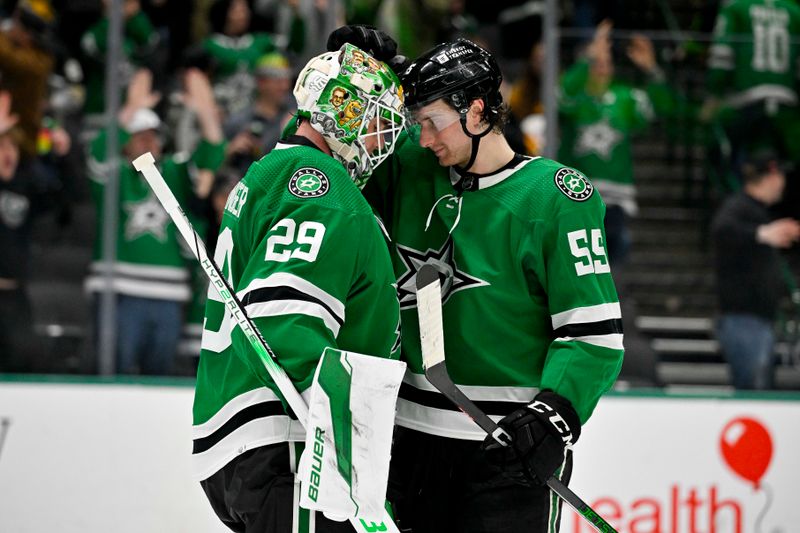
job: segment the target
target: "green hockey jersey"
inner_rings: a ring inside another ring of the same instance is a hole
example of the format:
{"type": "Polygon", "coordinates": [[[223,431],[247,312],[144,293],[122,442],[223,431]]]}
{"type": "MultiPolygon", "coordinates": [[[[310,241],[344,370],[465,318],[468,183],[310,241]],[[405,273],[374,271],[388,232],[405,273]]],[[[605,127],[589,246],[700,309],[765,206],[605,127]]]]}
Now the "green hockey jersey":
{"type": "Polygon", "coordinates": [[[203,48],[213,60],[216,66],[212,80],[215,94],[217,101],[226,111],[228,115],[236,114],[248,109],[252,101],[252,94],[255,88],[255,80],[253,74],[257,61],[265,54],[276,50],[273,41],[267,33],[249,33],[236,37],[229,36],[219,33],[215,33],[205,39],[202,44],[203,48]]]}
{"type": "MultiPolygon", "coordinates": [[[[118,215],[118,225],[114,271],[111,280],[113,290],[118,293],[141,297],[187,302],[190,298],[188,262],[191,258],[177,229],[141,174],[134,169],[131,163],[121,157],[119,172],[119,198],[115,209],[118,215]]],[[[192,175],[196,168],[215,170],[221,162],[224,155],[224,145],[202,141],[190,158],[185,154],[164,155],[158,162],[159,170],[181,205],[187,205],[193,194],[192,175]]],[[[95,236],[94,257],[85,285],[86,289],[91,292],[104,290],[106,280],[103,271],[102,226],[106,210],[104,191],[109,171],[106,153],[106,132],[102,131],[91,143],[88,166],[92,194],[97,210],[98,231],[95,236]]],[[[130,135],[120,127],[118,131],[120,145],[125,145],[130,135]]],[[[203,221],[194,219],[194,224],[199,228],[203,221]]]]}
{"type": "MultiPolygon", "coordinates": [[[[324,348],[331,347],[382,357],[400,357],[399,309],[390,257],[382,230],[366,200],[339,162],[297,137],[289,137],[253,166],[228,197],[214,258],[235,289],[244,308],[278,358],[279,363],[302,394],[311,384],[315,367],[324,348]]],[[[245,338],[213,289],[208,297],[194,402],[193,451],[194,472],[199,480],[208,477],[238,455],[257,446],[304,439],[302,426],[286,414],[280,395],[258,355],[245,338]]]]}
{"type": "Polygon", "coordinates": [[[793,0],[736,0],[726,4],[720,11],[714,28],[714,42],[710,50],[708,83],[710,91],[718,97],[726,97],[726,102],[730,107],[737,108],[760,101],[772,101],[776,104],[797,105],[797,80],[800,57],[800,43],[797,38],[800,33],[800,7],[793,0]]]}
{"type": "MultiPolygon", "coordinates": [[[[108,45],[109,19],[104,17],[85,32],[81,39],[81,47],[86,59],[86,98],[83,110],[87,113],[103,113],[105,109],[105,64],[108,45]]],[[[122,39],[122,53],[119,59],[118,71],[123,78],[120,83],[121,88],[126,87],[136,69],[145,66],[152,55],[157,49],[160,42],[159,35],[143,10],[125,20],[122,39]]],[[[121,98],[125,100],[124,88],[121,92],[121,98]]]]}
{"type": "Polygon", "coordinates": [[[530,402],[540,388],[549,388],[571,400],[583,422],[588,419],[601,395],[609,389],[618,375],[623,355],[620,308],[604,247],[604,205],[598,193],[580,172],[547,159],[518,156],[497,173],[469,182],[463,194],[453,185],[459,177],[450,169],[440,167],[434,154],[403,135],[391,160],[378,168],[363,191],[382,216],[393,242],[393,258],[403,322],[402,355],[409,366],[398,404],[398,424],[432,434],[465,439],[484,439],[484,433],[426,381],[422,367],[414,279],[421,264],[433,264],[442,274],[444,342],[450,376],[477,405],[496,419],[530,402]]]}
{"type": "Polygon", "coordinates": [[[653,77],[644,90],[619,82],[613,82],[602,95],[596,96],[587,93],[585,87],[590,68],[587,60],[581,60],[563,75],[559,108],[561,132],[559,159],[566,164],[584,171],[600,192],[607,205],[620,205],[630,216],[637,213],[633,175],[633,162],[631,148],[631,137],[655,119],[656,115],[664,115],[672,110],[673,102],[669,89],[661,77],[653,77]]]}

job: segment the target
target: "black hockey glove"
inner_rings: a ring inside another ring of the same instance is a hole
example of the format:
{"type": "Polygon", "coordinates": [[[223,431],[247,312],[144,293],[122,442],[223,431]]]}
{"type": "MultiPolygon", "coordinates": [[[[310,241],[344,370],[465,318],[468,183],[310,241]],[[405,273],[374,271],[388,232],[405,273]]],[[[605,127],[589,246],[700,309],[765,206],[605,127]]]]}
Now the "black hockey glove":
{"type": "Polygon", "coordinates": [[[397,50],[397,45],[396,41],[383,31],[368,25],[360,25],[354,24],[340,27],[333,31],[329,36],[327,43],[327,51],[334,51],[338,50],[346,43],[351,44],[363,50],[379,60],[388,63],[396,56],[397,50]]]}
{"type": "Polygon", "coordinates": [[[581,430],[579,418],[570,401],[552,391],[546,390],[539,393],[531,404],[515,411],[503,418],[498,424],[513,438],[512,446],[503,446],[490,436],[485,439],[483,445],[488,462],[502,468],[505,473],[523,484],[526,480],[543,485],[563,463],[565,456],[565,449],[576,442],[581,430]]]}

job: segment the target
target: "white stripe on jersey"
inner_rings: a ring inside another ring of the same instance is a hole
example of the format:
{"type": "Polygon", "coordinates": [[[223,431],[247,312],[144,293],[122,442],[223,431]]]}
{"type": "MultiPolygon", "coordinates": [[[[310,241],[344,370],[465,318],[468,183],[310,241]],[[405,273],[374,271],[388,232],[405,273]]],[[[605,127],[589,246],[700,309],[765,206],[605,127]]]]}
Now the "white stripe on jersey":
{"type": "MultiPolygon", "coordinates": [[[[465,385],[457,384],[459,389],[471,400],[476,401],[518,402],[526,404],[530,403],[539,391],[538,387],[502,386],[485,386],[465,385]]],[[[416,374],[407,369],[402,382],[409,384],[418,389],[440,393],[425,377],[423,374],[416,374]]]]}
{"type": "Polygon", "coordinates": [[[299,300],[278,300],[267,302],[260,302],[244,306],[245,310],[250,318],[268,317],[298,314],[315,317],[321,319],[325,325],[331,332],[334,338],[338,337],[340,326],[331,313],[325,308],[316,303],[299,300]]]}
{"type": "Polygon", "coordinates": [[[250,406],[269,401],[279,401],[278,396],[269,388],[264,387],[262,388],[254,389],[235,397],[229,401],[221,408],[208,420],[201,424],[192,426],[192,439],[199,439],[209,436],[221,427],[231,418],[237,413],[250,406]]]}
{"type": "MultiPolygon", "coordinates": [[[[441,409],[409,401],[401,396],[397,399],[397,424],[403,427],[434,435],[458,439],[479,441],[486,437],[485,432],[461,411],[441,409]]],[[[519,403],[520,408],[530,403],[539,391],[538,387],[512,387],[459,385],[459,389],[469,398],[474,401],[494,401],[519,403]]],[[[442,394],[422,375],[407,371],[404,377],[404,382],[418,389],[442,394]]],[[[487,413],[490,418],[496,422],[504,416],[487,413]]],[[[442,399],[449,403],[443,395],[442,399]]]]}
{"type": "Polygon", "coordinates": [[[345,319],[345,305],[337,299],[307,280],[292,274],[284,273],[276,273],[262,279],[255,279],[244,289],[236,293],[242,302],[248,293],[259,289],[266,288],[288,287],[305,294],[324,304],[324,306],[312,301],[298,300],[289,300],[261,301],[246,305],[245,309],[251,318],[286,315],[291,314],[301,314],[321,319],[336,339],[341,325],[345,319]]]}
{"type": "Polygon", "coordinates": [[[709,60],[708,64],[709,68],[714,68],[722,70],[732,70],[735,65],[735,60],[733,48],[731,46],[722,44],[716,44],[711,46],[709,53],[709,60]]]}
{"type": "Polygon", "coordinates": [[[554,330],[566,325],[580,323],[598,322],[613,319],[621,319],[621,311],[619,303],[614,303],[602,304],[577,308],[551,315],[552,326],[554,330]]]}
{"type": "MultiPolygon", "coordinates": [[[[257,447],[286,441],[293,442],[305,440],[305,431],[299,421],[292,420],[286,415],[275,415],[255,419],[243,424],[232,431],[206,451],[192,454],[192,467],[194,479],[199,481],[208,478],[233,459],[245,451],[257,447]]],[[[192,439],[196,440],[210,436],[247,407],[270,401],[278,401],[278,397],[269,389],[265,387],[246,392],[230,400],[206,422],[192,426],[192,439]]],[[[310,388],[303,397],[308,402],[310,393],[310,388]]]]}
{"type": "Polygon", "coordinates": [[[238,292],[238,296],[242,299],[248,292],[262,288],[283,286],[295,289],[321,301],[331,309],[335,315],[343,323],[345,319],[345,307],[343,303],[325,291],[321,289],[312,283],[298,276],[292,274],[280,272],[271,275],[266,278],[253,280],[246,288],[238,292]]]}
{"type": "MultiPolygon", "coordinates": [[[[465,414],[460,411],[438,409],[411,402],[399,396],[397,403],[397,409],[396,420],[398,425],[407,428],[434,435],[465,440],[481,441],[486,437],[486,433],[465,414]]],[[[498,415],[488,415],[495,423],[504,417],[498,415]]]]}
{"type": "Polygon", "coordinates": [[[578,337],[560,337],[555,339],[555,341],[568,342],[578,341],[593,345],[611,349],[620,350],[624,350],[623,341],[623,334],[608,334],[606,335],[590,335],[578,337]]]}
{"type": "MultiPolygon", "coordinates": [[[[115,262],[113,266],[113,272],[132,277],[151,278],[160,281],[183,281],[189,279],[189,273],[185,267],[179,267],[150,265],[122,262],[115,262]]],[[[98,261],[93,261],[90,266],[90,271],[101,274],[105,272],[105,263],[98,261]]]]}
{"type": "Polygon", "coordinates": [[[229,433],[212,447],[204,452],[192,454],[192,467],[194,479],[198,481],[208,478],[246,450],[290,440],[304,440],[305,436],[302,432],[302,426],[285,415],[280,415],[254,419],[240,426],[229,433]],[[286,439],[286,435],[299,433],[294,427],[300,428],[300,438],[286,439]]]}
{"type": "MultiPolygon", "coordinates": [[[[152,281],[139,278],[130,279],[116,277],[111,280],[111,287],[115,293],[130,295],[145,298],[149,298],[183,302],[191,300],[191,290],[187,282],[176,283],[172,281],[152,281]]],[[[88,292],[100,292],[105,290],[107,285],[105,277],[97,275],[91,275],[84,281],[84,289],[88,292]]]]}

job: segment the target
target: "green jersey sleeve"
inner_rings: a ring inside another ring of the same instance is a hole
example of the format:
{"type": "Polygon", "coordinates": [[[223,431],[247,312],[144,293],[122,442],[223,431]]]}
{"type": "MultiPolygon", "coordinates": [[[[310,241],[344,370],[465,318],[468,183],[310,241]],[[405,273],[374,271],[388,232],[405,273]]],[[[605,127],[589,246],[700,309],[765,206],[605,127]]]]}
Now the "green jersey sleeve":
{"type": "Polygon", "coordinates": [[[546,294],[553,333],[542,372],[540,388],[553,390],[571,400],[583,423],[588,419],[602,394],[612,386],[621,368],[623,352],[620,308],[605,248],[605,236],[603,226],[604,207],[599,195],[591,195],[585,200],[557,199],[553,218],[537,226],[526,243],[523,258],[536,282],[542,284],[546,294]]]}

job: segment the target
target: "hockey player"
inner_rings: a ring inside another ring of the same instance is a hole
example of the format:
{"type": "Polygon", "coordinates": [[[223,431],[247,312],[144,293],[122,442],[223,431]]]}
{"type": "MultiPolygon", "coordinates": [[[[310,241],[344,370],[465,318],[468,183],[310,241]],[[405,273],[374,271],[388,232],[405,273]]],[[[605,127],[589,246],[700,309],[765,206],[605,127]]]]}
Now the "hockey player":
{"type": "Polygon", "coordinates": [[[604,204],[589,180],[577,170],[543,158],[515,154],[501,134],[506,112],[499,90],[502,77],[494,57],[467,39],[438,45],[414,61],[401,77],[413,125],[410,135],[401,137],[391,161],[376,172],[363,192],[383,217],[393,243],[393,257],[403,321],[402,355],[409,367],[400,395],[389,491],[401,526],[416,533],[454,531],[461,533],[514,531],[549,532],[559,530],[560,504],[543,482],[554,474],[567,483],[572,469],[571,448],[601,395],[610,388],[620,369],[623,354],[620,310],[604,244],[604,204]],[[444,346],[450,375],[464,392],[514,436],[514,449],[499,447],[474,424],[428,383],[423,375],[414,286],[416,271],[425,263],[436,266],[443,281],[444,346]],[[554,417],[566,424],[566,437],[550,422],[554,417]],[[541,414],[545,405],[550,417],[541,414]]]}
{"type": "MultiPolygon", "coordinates": [[[[244,308],[301,394],[308,389],[323,348],[332,347],[387,358],[399,357],[399,311],[391,262],[381,229],[359,189],[377,166],[391,153],[404,121],[399,79],[385,66],[373,74],[352,69],[356,48],[348,45],[339,51],[322,54],[306,64],[295,85],[299,125],[295,135],[284,137],[270,153],[254,164],[228,197],[214,258],[237,291],[244,308]],[[361,104],[360,124],[339,122],[333,95],[342,93],[361,104]]],[[[282,533],[309,531],[327,532],[354,531],[348,522],[336,522],[299,508],[294,472],[302,450],[303,428],[283,403],[282,396],[259,359],[217,295],[209,292],[194,402],[193,459],[195,473],[219,518],[234,531],[282,533]]]]}

